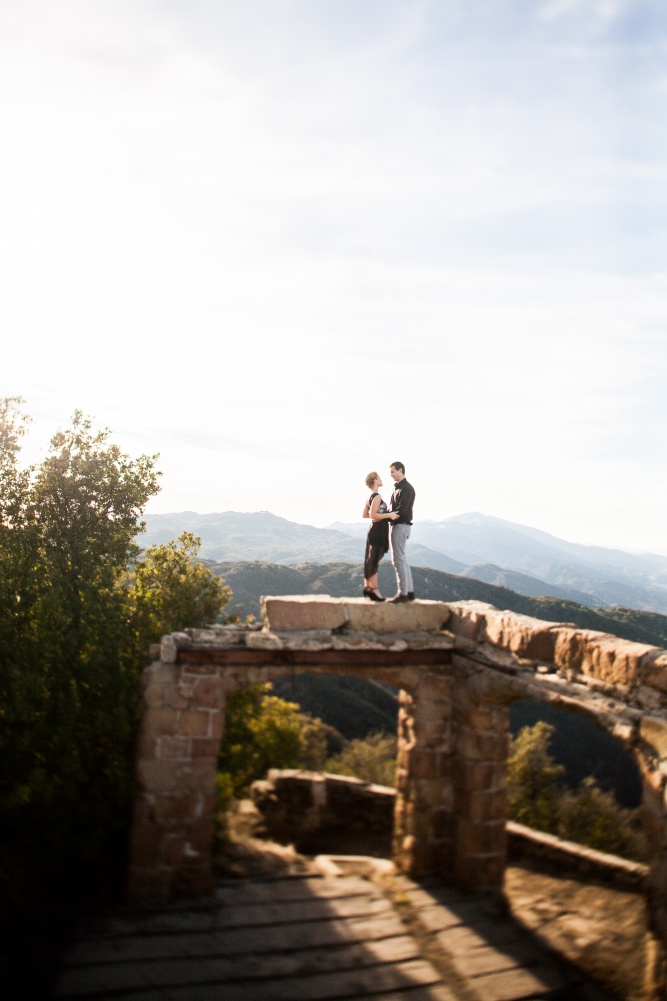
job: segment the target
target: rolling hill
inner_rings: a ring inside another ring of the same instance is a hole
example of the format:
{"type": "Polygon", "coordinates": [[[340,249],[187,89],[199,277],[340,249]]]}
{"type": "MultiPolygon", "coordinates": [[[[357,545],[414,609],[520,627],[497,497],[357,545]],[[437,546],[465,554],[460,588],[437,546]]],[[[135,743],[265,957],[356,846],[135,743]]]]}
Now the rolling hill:
{"type": "MultiPolygon", "coordinates": [[[[416,522],[408,548],[412,565],[477,579],[485,583],[500,586],[531,597],[543,595],[596,608],[615,605],[667,614],[667,557],[577,545],[530,528],[480,514],[467,514],[437,522],[416,522]]],[[[368,523],[337,523],[327,528],[298,524],[265,512],[227,512],[203,515],[191,512],[146,516],[147,532],[138,539],[143,546],[168,541],[187,529],[202,538],[201,556],[212,560],[229,562],[254,561],[285,565],[344,562],[360,565],[368,523]]]]}

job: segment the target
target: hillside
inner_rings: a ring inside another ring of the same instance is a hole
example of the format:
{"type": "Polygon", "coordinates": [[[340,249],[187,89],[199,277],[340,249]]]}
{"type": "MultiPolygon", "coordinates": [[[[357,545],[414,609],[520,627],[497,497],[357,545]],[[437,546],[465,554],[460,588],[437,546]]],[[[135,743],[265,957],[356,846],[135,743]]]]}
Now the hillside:
{"type": "MultiPolygon", "coordinates": [[[[413,567],[416,594],[421,598],[446,601],[473,600],[485,601],[501,609],[506,609],[550,621],[571,622],[582,627],[612,633],[623,638],[667,648],[667,615],[625,608],[592,609],[574,602],[550,597],[531,597],[468,577],[445,573],[430,568],[413,567]]],[[[259,599],[262,594],[329,594],[336,597],[361,596],[362,574],[361,567],[342,562],[322,564],[314,563],[287,566],[258,562],[205,561],[215,573],[222,575],[235,593],[228,612],[258,617],[260,612],[259,599]]],[[[391,564],[386,559],[380,566],[379,577],[380,589],[386,596],[395,593],[395,577],[391,564]]]]}
{"type": "MultiPolygon", "coordinates": [[[[613,605],[667,614],[667,557],[572,544],[535,529],[474,513],[441,520],[415,522],[409,548],[411,565],[474,578],[531,597],[545,595],[594,608],[613,605]]],[[[201,557],[226,562],[255,561],[285,565],[343,562],[361,564],[368,522],[337,523],[326,528],[294,523],[265,511],[248,513],[230,511],[203,515],[188,511],[179,513],[146,515],[147,531],[137,539],[142,546],[165,542],[188,530],[201,537],[201,557]]]]}

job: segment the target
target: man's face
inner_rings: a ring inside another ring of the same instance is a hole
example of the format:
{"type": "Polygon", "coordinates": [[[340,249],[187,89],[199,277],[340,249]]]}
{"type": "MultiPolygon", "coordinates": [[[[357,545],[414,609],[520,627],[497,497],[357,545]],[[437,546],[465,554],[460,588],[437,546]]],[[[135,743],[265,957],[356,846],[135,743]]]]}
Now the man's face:
{"type": "Polygon", "coordinates": [[[390,466],[390,474],[392,478],[395,482],[399,482],[403,477],[402,472],[394,467],[395,466],[390,466]]]}

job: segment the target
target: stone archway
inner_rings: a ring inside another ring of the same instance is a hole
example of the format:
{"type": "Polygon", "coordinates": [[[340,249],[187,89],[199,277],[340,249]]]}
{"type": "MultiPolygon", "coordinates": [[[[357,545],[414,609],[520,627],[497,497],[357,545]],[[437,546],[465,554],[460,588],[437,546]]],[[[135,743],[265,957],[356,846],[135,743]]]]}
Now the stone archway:
{"type": "Polygon", "coordinates": [[[651,967],[652,990],[666,983],[663,959],[667,933],[667,822],[664,803],[667,778],[667,653],[603,634],[499,611],[477,602],[418,602],[396,606],[367,603],[359,599],[300,596],[264,599],[264,628],[225,627],[174,634],[163,639],[158,656],[144,674],[145,706],[136,765],[139,784],[131,842],[128,897],[135,902],[158,903],[176,895],[202,893],[210,890],[217,754],[224,727],[226,696],[244,686],[297,672],[350,673],[386,682],[401,690],[394,852],[396,864],[411,875],[437,873],[469,889],[498,891],[502,885],[506,856],[506,807],[507,704],[516,698],[533,698],[589,715],[624,743],[639,763],[645,785],[643,806],[652,857],[647,901],[653,935],[651,967]]]}

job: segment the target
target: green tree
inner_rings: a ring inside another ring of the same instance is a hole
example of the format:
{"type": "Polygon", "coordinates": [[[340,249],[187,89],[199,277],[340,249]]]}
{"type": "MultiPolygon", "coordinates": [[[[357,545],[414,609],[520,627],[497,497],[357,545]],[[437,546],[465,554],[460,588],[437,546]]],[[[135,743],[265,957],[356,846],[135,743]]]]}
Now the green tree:
{"type": "Polygon", "coordinates": [[[511,742],[508,758],[508,808],[510,818],[519,823],[550,833],[557,833],[559,820],[559,802],[561,795],[561,783],[565,772],[564,768],[553,761],[549,751],[549,745],[554,728],[540,720],[534,727],[524,727],[511,742]]]}
{"type": "Polygon", "coordinates": [[[541,721],[530,727],[524,727],[512,741],[508,758],[509,817],[514,821],[605,852],[615,853],[627,858],[642,858],[644,854],[642,840],[636,829],[636,812],[620,807],[612,793],[602,790],[593,776],[586,777],[575,791],[565,787],[564,780],[565,768],[555,763],[550,753],[549,746],[554,727],[541,721]]]}
{"type": "Polygon", "coordinates": [[[395,735],[379,732],[362,739],[355,739],[348,741],[340,753],[330,758],[325,765],[326,771],[336,774],[352,776],[367,782],[391,787],[395,786],[396,758],[396,739],[395,735]]]}
{"type": "Polygon", "coordinates": [[[644,855],[641,839],[636,829],[634,812],[619,806],[612,793],[601,788],[592,775],[582,781],[575,792],[565,791],[560,802],[559,832],[562,837],[604,852],[609,852],[623,857],[642,859],[644,855]]]}
{"type": "Polygon", "coordinates": [[[0,916],[12,933],[22,924],[11,908],[22,910],[29,921],[48,912],[49,894],[62,905],[86,886],[99,887],[106,877],[111,888],[120,885],[134,770],[134,741],[140,708],[139,677],[149,645],[158,634],[213,618],[230,596],[222,581],[195,562],[197,540],[190,536],[175,544],[152,548],[141,562],[135,537],[144,527],[140,518],[147,500],[158,491],[157,456],[128,457],[110,438],[108,430],[94,431],[90,420],[77,411],[69,428],[56,434],[41,465],[20,467],[21,440],[29,423],[19,398],[0,400],[0,790],[0,916]]]}
{"type": "Polygon", "coordinates": [[[196,560],[202,540],[189,532],[183,532],[178,540],[149,547],[143,559],[136,561],[128,577],[121,585],[127,590],[128,606],[128,626],[133,641],[132,648],[135,656],[140,656],[150,643],[156,642],[164,634],[190,627],[196,628],[211,623],[230,600],[231,592],[222,579],[196,560]]]}
{"type": "Polygon", "coordinates": [[[321,721],[301,714],[296,703],[287,702],[270,694],[270,685],[260,684],[246,688],[230,698],[227,704],[226,725],[219,758],[219,770],[225,777],[220,785],[237,797],[244,795],[252,782],[263,777],[270,768],[302,768],[321,769],[326,755],[326,727],[321,721]]]}

